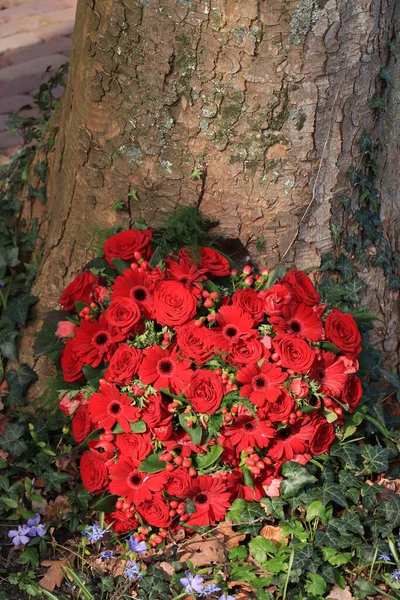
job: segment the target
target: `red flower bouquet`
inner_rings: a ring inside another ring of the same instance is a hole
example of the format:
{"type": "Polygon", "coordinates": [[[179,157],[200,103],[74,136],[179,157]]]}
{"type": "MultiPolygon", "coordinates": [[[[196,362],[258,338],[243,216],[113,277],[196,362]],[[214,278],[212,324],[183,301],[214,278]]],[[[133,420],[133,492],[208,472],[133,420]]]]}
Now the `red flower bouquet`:
{"type": "Polygon", "coordinates": [[[66,287],[59,301],[63,309],[61,367],[65,380],[74,390],[62,395],[61,408],[71,417],[74,440],[82,444],[90,433],[80,464],[82,483],[92,494],[114,494],[115,507],[105,518],[119,533],[137,528],[140,519],[152,527],[205,526],[222,520],[234,499],[258,500],[264,495],[278,495],[281,467],[287,460],[305,464],[314,456],[328,452],[335,438],[335,426],[342,423],[345,413],[354,413],[363,392],[357,373],[361,336],[352,316],[323,304],[308,275],[294,269],[278,281],[273,272],[253,273],[249,265],[240,274],[219,251],[207,247],[182,249],[178,254],[161,257],[152,253],[151,229],[125,231],[108,238],[100,267],[87,269],[66,287]]]}

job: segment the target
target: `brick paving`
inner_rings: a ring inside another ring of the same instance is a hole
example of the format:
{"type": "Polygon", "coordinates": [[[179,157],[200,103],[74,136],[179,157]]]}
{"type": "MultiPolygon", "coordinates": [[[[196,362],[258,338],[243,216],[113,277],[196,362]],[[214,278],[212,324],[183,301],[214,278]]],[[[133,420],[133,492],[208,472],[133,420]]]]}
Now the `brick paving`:
{"type": "Polygon", "coordinates": [[[5,124],[9,113],[18,111],[24,106],[23,115],[34,114],[33,104],[33,96],[40,86],[44,72],[50,66],[54,70],[67,61],[71,51],[73,30],[77,0],[0,0],[0,164],[7,161],[7,157],[22,140],[18,135],[10,136],[5,124]]]}

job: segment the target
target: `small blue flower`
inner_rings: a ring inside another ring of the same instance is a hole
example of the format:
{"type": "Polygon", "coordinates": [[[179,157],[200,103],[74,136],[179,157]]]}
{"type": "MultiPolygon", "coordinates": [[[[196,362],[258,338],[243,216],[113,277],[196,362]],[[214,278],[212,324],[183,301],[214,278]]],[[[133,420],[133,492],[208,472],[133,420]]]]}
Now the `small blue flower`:
{"type": "Polygon", "coordinates": [[[22,545],[27,544],[30,540],[28,536],[29,532],[29,528],[26,524],[22,526],[18,526],[18,530],[10,530],[8,533],[8,537],[12,539],[14,546],[18,546],[22,545]]]}
{"type": "Polygon", "coordinates": [[[100,559],[111,559],[115,557],[114,552],[112,551],[102,551],[100,554],[100,559]]]}
{"type": "Polygon", "coordinates": [[[143,554],[147,551],[147,547],[145,542],[143,541],[139,542],[136,537],[132,535],[130,537],[128,541],[129,551],[138,553],[139,554],[143,554]]]}
{"type": "Polygon", "coordinates": [[[204,580],[201,576],[197,575],[193,576],[189,571],[185,571],[186,577],[180,579],[180,584],[184,587],[187,594],[193,594],[194,592],[199,593],[204,589],[202,584],[204,580]]]}
{"type": "Polygon", "coordinates": [[[129,561],[124,571],[124,577],[125,577],[131,581],[135,582],[140,580],[142,579],[142,575],[140,572],[140,567],[137,563],[133,561],[129,561]]]}
{"type": "Polygon", "coordinates": [[[391,575],[391,579],[392,579],[396,582],[400,582],[400,569],[396,569],[398,570],[394,570],[391,575]]]}
{"type": "Polygon", "coordinates": [[[205,586],[204,586],[202,590],[199,595],[205,597],[206,597],[221,590],[222,589],[215,584],[209,584],[205,586]]]}
{"type": "Polygon", "coordinates": [[[223,594],[219,599],[220,600],[235,600],[235,597],[232,596],[228,594],[228,595],[223,594]]]}
{"type": "Polygon", "coordinates": [[[385,562],[389,562],[391,561],[391,557],[388,554],[382,553],[379,555],[378,556],[378,560],[384,561],[385,562]]]}
{"type": "Polygon", "coordinates": [[[107,533],[107,529],[101,529],[102,528],[98,525],[94,524],[95,525],[88,526],[86,530],[81,534],[87,536],[89,542],[93,543],[97,542],[102,539],[103,536],[107,533]]]}
{"type": "Polygon", "coordinates": [[[31,527],[32,527],[40,523],[41,519],[39,513],[36,513],[35,517],[32,518],[27,520],[27,525],[31,527]]]}

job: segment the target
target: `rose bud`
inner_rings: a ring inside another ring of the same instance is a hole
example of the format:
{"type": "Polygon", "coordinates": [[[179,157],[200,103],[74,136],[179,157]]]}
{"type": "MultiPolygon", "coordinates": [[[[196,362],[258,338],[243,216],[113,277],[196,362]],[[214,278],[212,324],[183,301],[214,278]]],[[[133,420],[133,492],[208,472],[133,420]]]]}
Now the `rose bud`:
{"type": "Polygon", "coordinates": [[[73,336],[75,332],[75,329],[76,325],[70,321],[59,321],[58,324],[55,334],[57,337],[62,338],[73,336]]]}
{"type": "Polygon", "coordinates": [[[297,378],[292,380],[290,384],[290,389],[297,397],[302,398],[306,397],[308,395],[309,391],[309,386],[307,382],[301,378],[297,378]]]}

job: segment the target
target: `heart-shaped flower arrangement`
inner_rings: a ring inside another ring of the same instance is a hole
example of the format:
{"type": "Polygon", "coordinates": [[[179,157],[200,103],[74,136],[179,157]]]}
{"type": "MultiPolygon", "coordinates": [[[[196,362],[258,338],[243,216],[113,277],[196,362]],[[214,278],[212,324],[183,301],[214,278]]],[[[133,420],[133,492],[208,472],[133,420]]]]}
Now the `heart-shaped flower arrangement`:
{"type": "Polygon", "coordinates": [[[109,237],[104,247],[104,259],[94,268],[83,271],[66,287],[59,300],[66,317],[59,321],[56,336],[62,340],[61,366],[65,382],[71,383],[71,391],[63,394],[59,405],[72,419],[73,439],[89,448],[81,456],[80,469],[83,484],[92,494],[110,493],[116,508],[105,517],[118,533],[137,529],[139,522],[159,528],[205,526],[222,520],[235,498],[250,500],[279,495],[281,466],[289,460],[305,464],[314,456],[327,452],[335,438],[335,424],[342,423],[345,411],[354,412],[363,391],[356,373],[361,337],[353,316],[320,303],[320,296],[307,275],[294,269],[278,280],[277,273],[266,269],[256,275],[248,265],[239,273],[225,256],[211,247],[182,248],[177,255],[161,256],[151,250],[152,230],[128,230],[109,237]]]}

